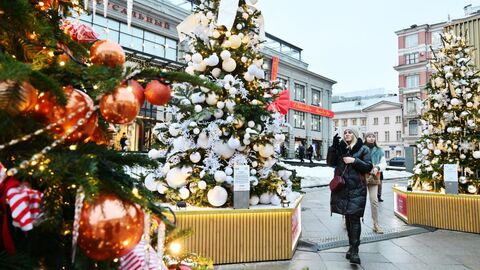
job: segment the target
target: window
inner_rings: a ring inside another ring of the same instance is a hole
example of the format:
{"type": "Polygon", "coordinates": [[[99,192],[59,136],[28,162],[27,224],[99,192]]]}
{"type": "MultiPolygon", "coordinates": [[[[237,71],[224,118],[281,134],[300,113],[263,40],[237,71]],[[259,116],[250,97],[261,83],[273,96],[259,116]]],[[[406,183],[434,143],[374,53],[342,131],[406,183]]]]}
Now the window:
{"type": "Polygon", "coordinates": [[[409,123],[409,135],[414,136],[418,135],[418,121],[416,120],[410,120],[409,123]]]}
{"type": "Polygon", "coordinates": [[[294,127],[297,128],[304,129],[305,127],[305,113],[303,112],[298,111],[294,111],[294,127]]]}
{"type": "Polygon", "coordinates": [[[417,88],[419,85],[419,76],[417,73],[416,75],[412,75],[406,76],[406,88],[410,89],[411,88],[417,88]]]}
{"type": "Polygon", "coordinates": [[[401,150],[396,150],[396,156],[399,157],[401,156],[401,150]]]}
{"type": "Polygon", "coordinates": [[[286,79],[282,78],[278,78],[279,81],[281,82],[283,89],[288,89],[289,87],[289,81],[286,79]]]}
{"type": "Polygon", "coordinates": [[[432,33],[432,44],[435,48],[436,47],[441,45],[441,38],[440,33],[441,35],[442,31],[436,31],[432,33]]]}
{"type": "Polygon", "coordinates": [[[352,119],[352,125],[355,126],[357,125],[357,119],[353,118],[355,119],[352,119]]]}
{"type": "Polygon", "coordinates": [[[317,90],[312,90],[312,105],[319,106],[321,106],[321,91],[317,90]]]}
{"type": "Polygon", "coordinates": [[[294,96],[295,101],[297,101],[305,103],[305,85],[295,84],[294,96]]]}
{"type": "Polygon", "coordinates": [[[414,34],[412,34],[405,37],[405,46],[406,48],[410,48],[418,46],[418,34],[416,33],[414,34]]]}
{"type": "Polygon", "coordinates": [[[389,142],[390,140],[390,135],[389,131],[385,131],[385,142],[389,142]]]}
{"type": "Polygon", "coordinates": [[[419,53],[412,53],[404,55],[405,57],[405,63],[408,64],[414,64],[419,62],[419,53]]]}
{"type": "Polygon", "coordinates": [[[334,127],[338,127],[339,126],[338,123],[339,120],[335,120],[333,121],[334,123],[334,127]]]}
{"type": "Polygon", "coordinates": [[[389,117],[385,117],[384,119],[384,123],[385,125],[389,124],[389,120],[390,118],[389,117]]]}
{"type": "Polygon", "coordinates": [[[402,136],[401,131],[396,131],[396,139],[397,141],[401,141],[402,140],[402,136]]]}
{"type": "Polygon", "coordinates": [[[344,119],[343,121],[342,119],[342,126],[345,127],[348,125],[348,119],[344,119]]]}
{"type": "Polygon", "coordinates": [[[378,125],[378,117],[377,119],[375,116],[373,125],[378,125]]]}
{"type": "Polygon", "coordinates": [[[390,158],[390,151],[389,150],[385,150],[385,158],[388,159],[390,158]]]}
{"type": "Polygon", "coordinates": [[[417,98],[415,97],[407,97],[407,101],[406,99],[407,105],[407,114],[417,114],[417,98]]]}
{"type": "Polygon", "coordinates": [[[379,139],[378,132],[374,132],[375,138],[376,136],[377,142],[379,139]]]}
{"type": "Polygon", "coordinates": [[[361,118],[361,126],[366,126],[366,118],[361,118]]]}
{"type": "Polygon", "coordinates": [[[321,116],[317,115],[312,115],[312,129],[310,130],[315,131],[321,131],[321,116]]]}
{"type": "Polygon", "coordinates": [[[396,116],[396,124],[402,123],[401,122],[401,116],[396,116]]]}

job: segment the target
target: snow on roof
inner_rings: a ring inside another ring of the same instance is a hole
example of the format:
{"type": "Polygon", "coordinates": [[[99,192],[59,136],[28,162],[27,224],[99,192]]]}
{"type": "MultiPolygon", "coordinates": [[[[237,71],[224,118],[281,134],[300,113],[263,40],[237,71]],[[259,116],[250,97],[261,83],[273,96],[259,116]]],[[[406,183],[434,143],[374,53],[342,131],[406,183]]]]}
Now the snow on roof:
{"type": "Polygon", "coordinates": [[[351,111],[357,111],[362,110],[373,105],[382,101],[386,101],[400,104],[398,96],[391,96],[387,97],[375,98],[368,99],[364,99],[360,100],[343,102],[335,103],[332,104],[332,111],[335,113],[351,111]]]}

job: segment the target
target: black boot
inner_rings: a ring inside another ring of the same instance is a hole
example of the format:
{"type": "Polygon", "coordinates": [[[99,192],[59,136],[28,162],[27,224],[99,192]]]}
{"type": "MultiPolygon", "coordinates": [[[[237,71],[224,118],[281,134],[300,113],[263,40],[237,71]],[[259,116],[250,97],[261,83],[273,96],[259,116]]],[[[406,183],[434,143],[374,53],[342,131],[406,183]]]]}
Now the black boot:
{"type": "Polygon", "coordinates": [[[360,217],[352,217],[350,220],[350,226],[351,244],[351,248],[350,263],[355,264],[361,264],[360,258],[358,252],[359,254],[359,250],[360,240],[361,230],[360,217]]]}
{"type": "Polygon", "coordinates": [[[351,255],[352,243],[351,238],[350,217],[347,215],[345,215],[345,219],[347,232],[349,241],[349,248],[345,256],[347,260],[350,260],[351,255]]]}

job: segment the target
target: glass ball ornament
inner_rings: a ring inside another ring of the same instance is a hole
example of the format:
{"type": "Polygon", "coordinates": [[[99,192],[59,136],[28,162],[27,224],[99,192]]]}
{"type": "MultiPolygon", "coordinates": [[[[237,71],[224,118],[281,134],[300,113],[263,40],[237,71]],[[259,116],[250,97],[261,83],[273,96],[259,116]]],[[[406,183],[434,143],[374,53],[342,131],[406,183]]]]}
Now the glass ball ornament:
{"type": "Polygon", "coordinates": [[[468,181],[466,177],[467,176],[460,176],[459,179],[459,183],[464,184],[466,184],[468,181]]]}

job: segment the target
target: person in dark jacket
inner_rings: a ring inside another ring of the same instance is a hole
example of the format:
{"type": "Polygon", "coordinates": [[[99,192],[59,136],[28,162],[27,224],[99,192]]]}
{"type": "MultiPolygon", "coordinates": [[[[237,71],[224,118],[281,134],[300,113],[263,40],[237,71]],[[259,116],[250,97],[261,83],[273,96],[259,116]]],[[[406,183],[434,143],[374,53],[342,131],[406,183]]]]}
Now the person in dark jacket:
{"type": "Polygon", "coordinates": [[[313,159],[313,154],[314,148],[313,150],[313,145],[310,145],[307,149],[307,156],[311,164],[312,162],[313,164],[312,157],[313,159]]]}
{"type": "Polygon", "coordinates": [[[364,215],[367,193],[367,187],[365,177],[373,168],[371,163],[370,150],[363,143],[359,136],[358,130],[354,127],[348,127],[344,132],[343,139],[340,141],[338,134],[335,135],[332,146],[328,148],[327,163],[330,166],[335,167],[335,175],[342,175],[345,180],[345,185],[342,189],[331,193],[331,199],[330,203],[332,212],[345,216],[350,248],[345,256],[351,263],[360,264],[360,258],[358,254],[360,242],[361,226],[360,220],[364,215]]]}
{"type": "Polygon", "coordinates": [[[302,142],[300,142],[300,145],[298,147],[299,158],[302,164],[304,162],[305,152],[305,147],[304,147],[302,142]]]}

